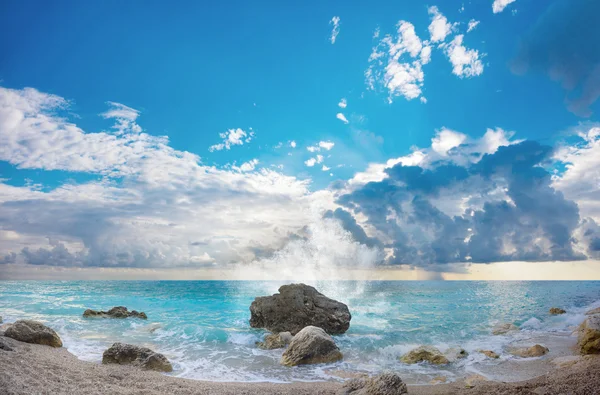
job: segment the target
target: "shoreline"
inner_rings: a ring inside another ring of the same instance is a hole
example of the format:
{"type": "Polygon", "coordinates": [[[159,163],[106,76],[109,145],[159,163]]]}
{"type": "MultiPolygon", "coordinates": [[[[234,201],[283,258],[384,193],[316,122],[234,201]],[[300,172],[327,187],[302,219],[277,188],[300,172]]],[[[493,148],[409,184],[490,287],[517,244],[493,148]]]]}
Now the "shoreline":
{"type": "MultiPolygon", "coordinates": [[[[23,343],[3,336],[2,341],[15,351],[0,350],[0,395],[50,394],[132,394],[169,395],[212,394],[220,395],[239,394],[291,394],[295,395],[314,394],[343,394],[343,383],[336,382],[251,383],[202,381],[170,376],[129,366],[117,365],[105,365],[81,360],[64,348],[56,348],[40,345],[23,343]]],[[[472,381],[463,379],[447,384],[438,384],[408,385],[408,393],[420,395],[463,394],[552,394],[560,393],[579,394],[593,394],[600,384],[600,356],[574,356],[562,359],[562,364],[556,364],[554,369],[541,376],[529,380],[507,383],[492,381],[479,381],[471,376],[472,381]]]]}

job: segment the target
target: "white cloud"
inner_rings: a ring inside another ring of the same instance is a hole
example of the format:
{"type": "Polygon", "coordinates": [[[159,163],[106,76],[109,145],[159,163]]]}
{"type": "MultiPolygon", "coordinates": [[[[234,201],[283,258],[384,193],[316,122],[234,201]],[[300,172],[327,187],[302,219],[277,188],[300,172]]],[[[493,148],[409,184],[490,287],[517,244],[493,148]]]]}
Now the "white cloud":
{"type": "Polygon", "coordinates": [[[463,35],[457,35],[444,49],[447,56],[453,67],[453,73],[461,78],[466,77],[471,77],[480,75],[483,73],[484,67],[480,59],[480,55],[478,51],[473,49],[469,49],[463,46],[463,35]]]}
{"type": "Polygon", "coordinates": [[[295,141],[290,141],[289,146],[292,148],[296,148],[297,145],[295,141]]]}
{"type": "Polygon", "coordinates": [[[346,124],[350,123],[349,122],[343,113],[337,113],[336,116],[336,118],[340,120],[346,124]]]}
{"type": "Polygon", "coordinates": [[[316,165],[314,164],[319,164],[323,162],[324,157],[321,155],[316,155],[316,157],[312,158],[309,159],[304,162],[307,167],[312,167],[316,165]]]}
{"type": "Polygon", "coordinates": [[[467,135],[446,128],[442,128],[436,135],[432,140],[431,149],[440,155],[445,157],[450,150],[460,145],[467,139],[467,135]]]}
{"type": "Polygon", "coordinates": [[[251,141],[254,136],[254,131],[247,132],[239,128],[235,129],[230,129],[223,133],[218,134],[223,140],[223,142],[209,147],[209,152],[224,150],[222,149],[230,150],[232,146],[238,145],[242,145],[251,141]]]}
{"type": "Polygon", "coordinates": [[[343,109],[347,107],[347,100],[344,98],[342,98],[338,104],[339,107],[343,109]]]}
{"type": "Polygon", "coordinates": [[[259,160],[257,159],[253,159],[249,161],[244,163],[240,166],[240,170],[243,172],[253,171],[258,163],[259,163],[259,160]]]}
{"type": "Polygon", "coordinates": [[[331,169],[325,165],[322,166],[322,171],[327,171],[331,169]]]}
{"type": "Polygon", "coordinates": [[[319,145],[319,147],[324,149],[328,151],[332,149],[334,146],[336,144],[331,141],[320,141],[318,145],[319,145]]]}
{"type": "Polygon", "coordinates": [[[339,28],[340,22],[340,18],[339,16],[335,16],[330,20],[330,24],[333,25],[331,34],[330,38],[331,44],[335,44],[338,35],[340,30],[339,28]]]}
{"type": "Polygon", "coordinates": [[[443,42],[446,38],[453,30],[453,25],[449,23],[446,17],[440,13],[438,8],[435,6],[433,6],[428,9],[428,11],[431,16],[431,22],[428,28],[430,35],[432,43],[443,42]]]}
{"type": "Polygon", "coordinates": [[[470,32],[476,28],[480,23],[481,22],[474,19],[471,19],[468,23],[468,27],[467,32],[470,32]]]}
{"type": "Polygon", "coordinates": [[[493,4],[492,5],[493,13],[499,13],[503,11],[508,5],[515,2],[517,0],[494,0],[493,4]]]}

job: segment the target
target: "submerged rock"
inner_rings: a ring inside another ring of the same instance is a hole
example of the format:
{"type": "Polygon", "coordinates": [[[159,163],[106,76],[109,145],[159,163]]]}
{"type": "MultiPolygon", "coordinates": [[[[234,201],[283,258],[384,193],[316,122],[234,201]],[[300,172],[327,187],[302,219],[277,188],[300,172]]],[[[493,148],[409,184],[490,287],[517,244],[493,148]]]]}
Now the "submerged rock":
{"type": "Polygon", "coordinates": [[[577,344],[581,354],[587,355],[588,354],[600,354],[600,315],[589,315],[579,327],[578,340],[577,344]]]}
{"type": "Polygon", "coordinates": [[[492,330],[492,334],[495,335],[501,335],[506,334],[513,331],[518,331],[520,327],[518,327],[512,323],[498,323],[492,330]]]}
{"type": "Polygon", "coordinates": [[[478,350],[479,353],[483,354],[489,358],[498,359],[500,356],[498,354],[491,350],[478,350]]]}
{"type": "Polygon", "coordinates": [[[96,317],[123,318],[134,317],[143,319],[147,319],[147,315],[143,312],[138,312],[135,310],[129,311],[126,307],[122,306],[114,307],[107,311],[98,311],[90,309],[85,310],[83,314],[84,317],[96,317]]]}
{"type": "Polygon", "coordinates": [[[507,351],[513,355],[525,358],[539,357],[544,355],[548,353],[549,349],[543,346],[537,344],[531,347],[514,348],[507,351]]]}
{"type": "Polygon", "coordinates": [[[295,335],[287,348],[283,354],[280,363],[285,366],[292,366],[308,364],[314,364],[334,362],[343,358],[342,354],[332,338],[321,328],[313,326],[307,326],[295,335]]]}
{"type": "Polygon", "coordinates": [[[421,362],[425,361],[437,365],[445,364],[449,363],[448,358],[441,353],[437,348],[429,346],[422,346],[415,349],[404,355],[400,359],[401,361],[408,364],[412,364],[421,362]]]}
{"type": "Polygon", "coordinates": [[[340,392],[340,395],[403,395],[408,393],[407,386],[397,374],[391,373],[385,373],[369,378],[358,378],[347,381],[340,392]]]}
{"type": "Polygon", "coordinates": [[[565,314],[566,312],[566,310],[559,308],[555,307],[551,307],[549,311],[549,314],[554,315],[558,315],[565,314]]]}
{"type": "Polygon", "coordinates": [[[270,334],[266,336],[264,342],[257,342],[258,347],[262,349],[268,350],[275,349],[284,348],[292,341],[293,337],[290,332],[282,332],[278,334],[270,334]]]}
{"type": "Polygon", "coordinates": [[[281,285],[278,293],[271,296],[257,297],[252,303],[250,307],[251,316],[249,325],[254,328],[264,328],[274,333],[289,332],[294,335],[301,331],[305,326],[315,326],[321,328],[329,334],[341,334],[348,330],[351,318],[347,305],[329,298],[318,292],[315,288],[302,284],[281,285]]]}
{"type": "Polygon", "coordinates": [[[4,333],[4,336],[12,338],[26,343],[46,345],[53,347],[62,347],[62,341],[55,331],[39,322],[31,320],[18,320],[7,328],[4,333]]]}
{"type": "Polygon", "coordinates": [[[600,314],[600,307],[597,308],[593,309],[592,309],[586,312],[585,315],[591,315],[600,314]]]}
{"type": "Polygon", "coordinates": [[[165,356],[148,348],[128,344],[118,343],[114,343],[110,348],[103,352],[102,364],[112,364],[131,365],[139,367],[143,369],[164,372],[169,372],[173,371],[172,365],[165,356]]]}

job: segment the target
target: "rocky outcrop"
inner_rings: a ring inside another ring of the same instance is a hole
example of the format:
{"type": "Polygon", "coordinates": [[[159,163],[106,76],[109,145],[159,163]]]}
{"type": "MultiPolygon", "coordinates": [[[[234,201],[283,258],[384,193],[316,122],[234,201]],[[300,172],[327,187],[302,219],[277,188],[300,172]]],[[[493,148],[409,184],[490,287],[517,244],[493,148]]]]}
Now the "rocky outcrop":
{"type": "Polygon", "coordinates": [[[139,367],[143,369],[164,372],[169,372],[173,371],[172,365],[165,356],[148,348],[128,344],[118,343],[114,343],[110,348],[103,352],[102,364],[112,364],[131,365],[139,367]]]}
{"type": "Polygon", "coordinates": [[[284,348],[292,341],[293,337],[290,332],[284,332],[277,334],[270,334],[266,336],[264,341],[256,343],[259,348],[267,350],[275,349],[284,348]]]}
{"type": "Polygon", "coordinates": [[[543,346],[537,344],[531,347],[513,348],[508,350],[509,353],[516,356],[524,358],[530,358],[543,356],[549,352],[549,349],[543,346]]]}
{"type": "Polygon", "coordinates": [[[250,307],[251,316],[249,325],[254,328],[264,328],[274,333],[289,332],[294,335],[301,331],[305,326],[315,326],[321,328],[329,334],[341,334],[348,330],[351,318],[347,305],[329,298],[318,292],[315,288],[302,284],[293,284],[280,287],[278,293],[271,296],[257,297],[252,303],[250,307]]]}
{"type": "Polygon", "coordinates": [[[600,314],[600,307],[596,308],[589,310],[584,314],[586,315],[591,315],[600,314]]]}
{"type": "Polygon", "coordinates": [[[294,366],[308,364],[314,364],[334,362],[343,358],[342,354],[332,338],[323,329],[313,326],[307,326],[295,335],[287,348],[283,354],[280,363],[285,366],[294,366]]]}
{"type": "Polygon", "coordinates": [[[437,348],[428,346],[422,346],[415,349],[404,355],[400,359],[400,361],[409,364],[419,363],[424,361],[432,364],[439,365],[450,363],[449,362],[448,358],[441,353],[437,348]]]}
{"type": "Polygon", "coordinates": [[[342,395],[403,395],[408,393],[407,386],[397,374],[391,373],[385,373],[369,378],[357,378],[347,381],[339,393],[342,395]]]}
{"type": "Polygon", "coordinates": [[[560,308],[554,307],[553,307],[549,309],[549,314],[554,315],[558,315],[565,314],[566,312],[566,310],[560,308]]]}
{"type": "Polygon", "coordinates": [[[492,334],[495,335],[503,335],[513,331],[518,331],[520,327],[518,327],[512,323],[498,323],[492,330],[492,334]]]}
{"type": "Polygon", "coordinates": [[[581,354],[585,355],[592,354],[600,354],[600,314],[588,316],[579,327],[578,340],[577,344],[581,354]]]}
{"type": "Polygon", "coordinates": [[[22,342],[36,344],[47,345],[53,347],[62,347],[62,341],[55,331],[39,322],[31,320],[18,320],[7,328],[4,333],[4,336],[9,337],[22,342]]]}
{"type": "Polygon", "coordinates": [[[489,358],[496,359],[498,359],[500,356],[498,354],[491,350],[478,350],[479,353],[483,354],[489,358]]]}
{"type": "Polygon", "coordinates": [[[85,310],[83,314],[84,317],[91,317],[114,318],[125,318],[132,317],[144,319],[147,319],[147,315],[143,312],[138,312],[135,310],[129,311],[126,307],[122,306],[114,307],[107,311],[98,311],[90,309],[85,310]]]}

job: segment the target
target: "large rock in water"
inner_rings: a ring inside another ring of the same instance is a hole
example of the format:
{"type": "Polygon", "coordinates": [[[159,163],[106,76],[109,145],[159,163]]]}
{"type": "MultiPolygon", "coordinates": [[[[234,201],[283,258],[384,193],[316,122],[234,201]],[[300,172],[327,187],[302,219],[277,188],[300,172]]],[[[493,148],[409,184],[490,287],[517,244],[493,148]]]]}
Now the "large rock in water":
{"type": "Polygon", "coordinates": [[[407,386],[397,374],[391,373],[384,373],[370,378],[356,378],[348,381],[344,386],[340,392],[340,395],[403,395],[408,393],[407,386]]]}
{"type": "Polygon", "coordinates": [[[7,328],[3,335],[19,341],[34,344],[47,345],[53,347],[62,347],[63,344],[61,339],[55,331],[39,322],[31,320],[18,320],[7,328]]]}
{"type": "Polygon", "coordinates": [[[549,309],[549,314],[554,315],[558,315],[565,314],[566,312],[564,309],[555,307],[553,307],[549,309]]]}
{"type": "Polygon", "coordinates": [[[137,317],[135,318],[147,319],[147,315],[143,312],[138,312],[135,310],[129,311],[126,307],[122,306],[114,307],[107,311],[98,311],[90,309],[85,310],[83,314],[84,317],[99,317],[120,318],[137,317]]]}
{"type": "Polygon", "coordinates": [[[347,305],[329,298],[318,292],[315,288],[302,284],[281,285],[279,293],[271,296],[257,297],[252,303],[250,307],[251,316],[249,325],[254,328],[265,328],[273,333],[288,332],[294,335],[301,331],[305,326],[315,326],[321,328],[330,334],[342,334],[348,330],[351,318],[347,305]]]}
{"type": "Polygon", "coordinates": [[[589,315],[579,327],[578,341],[578,345],[581,354],[587,355],[588,354],[600,354],[600,315],[589,315]]]}
{"type": "Polygon", "coordinates": [[[285,366],[294,366],[308,364],[314,364],[334,362],[343,358],[342,354],[333,340],[323,329],[313,326],[307,326],[295,335],[286,350],[283,354],[280,363],[285,366]]]}
{"type": "Polygon", "coordinates": [[[513,355],[525,358],[539,357],[544,355],[548,353],[549,349],[543,346],[537,344],[530,347],[516,348],[510,349],[509,352],[513,355]]]}
{"type": "Polygon", "coordinates": [[[171,364],[165,356],[148,348],[128,344],[118,343],[114,343],[110,348],[103,352],[102,364],[113,364],[131,365],[139,367],[143,369],[165,372],[171,372],[173,369],[171,364]]]}
{"type": "Polygon", "coordinates": [[[441,353],[437,348],[429,346],[422,346],[415,349],[404,355],[400,359],[401,361],[408,364],[412,364],[421,362],[425,361],[437,365],[448,364],[449,362],[448,358],[441,353]]]}
{"type": "Polygon", "coordinates": [[[293,337],[290,332],[283,332],[278,334],[270,334],[266,336],[264,342],[257,342],[258,347],[265,350],[270,350],[275,349],[284,348],[292,341],[293,337]]]}

